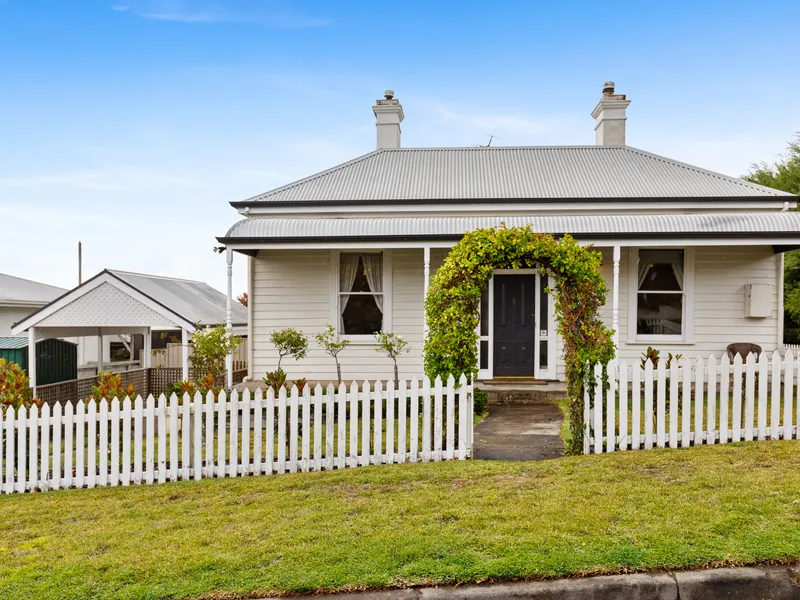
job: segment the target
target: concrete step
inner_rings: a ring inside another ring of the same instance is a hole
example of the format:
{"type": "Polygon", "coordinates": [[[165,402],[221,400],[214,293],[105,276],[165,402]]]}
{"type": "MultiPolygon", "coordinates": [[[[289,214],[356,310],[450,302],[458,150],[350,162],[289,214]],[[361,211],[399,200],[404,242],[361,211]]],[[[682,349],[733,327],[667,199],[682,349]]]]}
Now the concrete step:
{"type": "Polygon", "coordinates": [[[550,382],[543,384],[536,384],[526,385],[507,383],[500,384],[496,383],[478,382],[475,386],[487,392],[488,404],[522,405],[527,404],[550,403],[566,395],[566,385],[562,382],[550,382]]]}

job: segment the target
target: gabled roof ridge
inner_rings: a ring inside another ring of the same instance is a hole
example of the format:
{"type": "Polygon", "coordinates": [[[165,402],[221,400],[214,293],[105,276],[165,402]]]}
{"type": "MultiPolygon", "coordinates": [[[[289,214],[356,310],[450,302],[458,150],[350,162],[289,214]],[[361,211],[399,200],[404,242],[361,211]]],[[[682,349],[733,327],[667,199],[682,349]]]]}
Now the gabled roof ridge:
{"type": "Polygon", "coordinates": [[[264,198],[314,180],[345,168],[385,151],[385,149],[379,149],[360,156],[322,171],[265,192],[251,197],[241,201],[235,201],[236,204],[239,204],[258,201],[264,198]]]}
{"type": "Polygon", "coordinates": [[[646,157],[684,168],[692,171],[710,176],[748,188],[757,190],[768,193],[775,196],[784,196],[797,197],[793,194],[747,181],[741,178],[731,176],[686,163],[647,151],[630,146],[621,146],[628,150],[646,157]]]}
{"type": "Polygon", "coordinates": [[[157,275],[114,269],[104,269],[107,271],[115,275],[129,275],[138,277],[142,277],[150,279],[192,283],[208,285],[206,282],[182,278],[157,275]]]}

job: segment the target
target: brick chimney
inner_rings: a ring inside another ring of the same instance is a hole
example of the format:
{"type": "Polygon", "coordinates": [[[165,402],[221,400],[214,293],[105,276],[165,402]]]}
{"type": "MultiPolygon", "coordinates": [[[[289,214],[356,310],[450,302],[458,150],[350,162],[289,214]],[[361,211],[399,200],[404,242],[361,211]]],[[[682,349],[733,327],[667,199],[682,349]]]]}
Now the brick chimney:
{"type": "Polygon", "coordinates": [[[400,124],[404,118],[403,109],[398,100],[394,99],[394,90],[386,90],[384,93],[384,99],[377,100],[373,110],[376,118],[377,138],[377,149],[394,148],[400,148],[401,134],[400,124]]]}
{"type": "Polygon", "coordinates": [[[596,144],[608,146],[615,145],[626,145],[626,109],[630,103],[624,94],[615,94],[615,85],[612,80],[604,83],[601,99],[591,113],[596,122],[596,144]]]}

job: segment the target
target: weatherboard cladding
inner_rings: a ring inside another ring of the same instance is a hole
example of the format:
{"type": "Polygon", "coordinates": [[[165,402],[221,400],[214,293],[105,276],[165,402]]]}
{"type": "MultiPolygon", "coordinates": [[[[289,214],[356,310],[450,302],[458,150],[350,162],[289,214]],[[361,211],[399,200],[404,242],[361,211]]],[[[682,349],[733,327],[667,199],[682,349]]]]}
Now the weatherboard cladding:
{"type": "Polygon", "coordinates": [[[529,226],[536,232],[559,234],[569,233],[576,236],[605,236],[617,234],[624,238],[643,234],[708,235],[735,235],[784,234],[788,237],[800,237],[800,213],[790,212],[768,213],[621,215],[523,216],[427,217],[357,218],[250,218],[237,222],[220,241],[227,243],[253,241],[341,239],[352,238],[456,238],[473,229],[498,226],[502,223],[509,227],[529,226]]]}
{"type": "Polygon", "coordinates": [[[627,146],[566,146],[562,147],[534,147],[381,149],[301,180],[234,204],[239,205],[266,203],[352,203],[378,201],[557,199],[593,198],[599,199],[662,198],[797,197],[779,191],[689,165],[627,146]]]}

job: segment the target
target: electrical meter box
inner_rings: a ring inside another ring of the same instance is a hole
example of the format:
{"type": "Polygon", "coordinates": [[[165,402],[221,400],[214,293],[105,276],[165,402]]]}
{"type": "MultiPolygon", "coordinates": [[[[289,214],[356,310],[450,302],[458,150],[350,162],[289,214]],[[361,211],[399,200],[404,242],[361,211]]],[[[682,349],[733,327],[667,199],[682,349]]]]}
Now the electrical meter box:
{"type": "Polygon", "coordinates": [[[765,284],[747,284],[745,287],[745,316],[752,318],[762,318],[771,317],[773,313],[773,301],[774,297],[773,290],[773,286],[765,284]]]}

